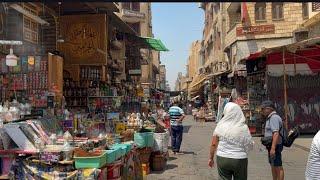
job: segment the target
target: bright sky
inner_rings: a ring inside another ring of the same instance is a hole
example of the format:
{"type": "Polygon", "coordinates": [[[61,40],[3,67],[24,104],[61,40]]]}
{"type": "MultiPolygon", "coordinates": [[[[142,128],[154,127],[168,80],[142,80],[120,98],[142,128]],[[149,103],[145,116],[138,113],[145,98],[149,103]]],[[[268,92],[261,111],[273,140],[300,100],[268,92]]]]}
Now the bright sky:
{"type": "Polygon", "coordinates": [[[178,72],[182,72],[185,76],[187,60],[189,55],[189,50],[192,42],[196,40],[202,40],[202,30],[204,26],[204,11],[198,7],[198,3],[152,3],[152,19],[153,31],[155,38],[161,39],[161,40],[170,51],[168,52],[161,52],[161,63],[166,65],[167,74],[167,79],[169,82],[172,91],[174,89],[175,79],[176,81],[178,72]]]}

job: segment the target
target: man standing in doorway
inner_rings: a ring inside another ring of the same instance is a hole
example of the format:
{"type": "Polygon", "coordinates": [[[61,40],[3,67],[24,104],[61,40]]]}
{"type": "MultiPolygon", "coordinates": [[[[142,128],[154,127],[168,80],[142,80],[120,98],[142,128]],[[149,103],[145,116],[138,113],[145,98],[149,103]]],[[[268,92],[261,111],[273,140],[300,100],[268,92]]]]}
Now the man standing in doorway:
{"type": "Polygon", "coordinates": [[[271,147],[267,147],[268,151],[268,157],[272,172],[273,180],[284,180],[284,170],[282,166],[282,159],[281,155],[283,148],[282,139],[283,133],[282,129],[284,128],[282,120],[280,116],[276,113],[274,104],[273,102],[268,100],[269,101],[264,101],[261,106],[262,110],[262,114],[265,118],[266,116],[265,132],[264,136],[267,137],[272,137],[272,142],[271,147]]]}
{"type": "Polygon", "coordinates": [[[172,150],[174,154],[179,153],[180,153],[180,148],[182,140],[183,132],[183,127],[182,122],[184,118],[185,117],[184,112],[180,107],[178,107],[177,103],[173,103],[173,105],[169,110],[170,119],[171,131],[171,144],[172,150]]]}

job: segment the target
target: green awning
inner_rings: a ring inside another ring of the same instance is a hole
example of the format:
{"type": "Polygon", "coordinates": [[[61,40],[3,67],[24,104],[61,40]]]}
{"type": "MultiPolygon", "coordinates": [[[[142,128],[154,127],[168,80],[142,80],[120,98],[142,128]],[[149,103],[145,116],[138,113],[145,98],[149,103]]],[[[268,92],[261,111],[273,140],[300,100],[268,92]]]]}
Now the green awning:
{"type": "Polygon", "coordinates": [[[161,40],[148,37],[140,37],[145,40],[147,44],[152,48],[150,49],[153,49],[157,51],[169,51],[162,42],[161,40]]]}

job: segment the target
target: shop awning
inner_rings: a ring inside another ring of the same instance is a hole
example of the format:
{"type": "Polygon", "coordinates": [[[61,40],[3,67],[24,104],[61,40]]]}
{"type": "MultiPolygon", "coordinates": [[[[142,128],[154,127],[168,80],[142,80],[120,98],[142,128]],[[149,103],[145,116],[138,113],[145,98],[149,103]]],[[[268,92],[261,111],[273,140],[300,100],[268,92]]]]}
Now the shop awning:
{"type": "Polygon", "coordinates": [[[205,78],[209,79],[215,76],[218,76],[223,74],[233,72],[230,70],[226,70],[224,71],[218,72],[207,75],[207,77],[205,78]]]}
{"type": "Polygon", "coordinates": [[[204,83],[204,79],[205,81],[207,77],[205,76],[207,75],[201,74],[200,75],[196,75],[192,82],[191,81],[190,87],[193,88],[198,85],[202,83],[203,81],[204,83]]]}
{"type": "Polygon", "coordinates": [[[165,46],[160,39],[157,39],[149,37],[141,37],[150,47],[152,49],[158,51],[169,51],[165,46]]]}
{"type": "MultiPolygon", "coordinates": [[[[284,54],[286,69],[286,73],[289,75],[301,74],[303,75],[316,73],[320,72],[320,47],[315,46],[317,47],[309,47],[308,49],[304,49],[298,50],[294,53],[288,52],[286,51],[284,54]]],[[[281,76],[283,73],[283,53],[281,52],[275,52],[267,55],[267,65],[268,73],[273,76],[281,76]]]]}

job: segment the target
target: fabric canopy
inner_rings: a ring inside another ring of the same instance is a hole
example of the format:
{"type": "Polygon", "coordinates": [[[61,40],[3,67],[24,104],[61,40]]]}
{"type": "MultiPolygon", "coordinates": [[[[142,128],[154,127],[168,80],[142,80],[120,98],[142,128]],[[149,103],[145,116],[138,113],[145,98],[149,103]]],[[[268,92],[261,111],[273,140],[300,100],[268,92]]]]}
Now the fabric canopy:
{"type": "MultiPolygon", "coordinates": [[[[284,57],[285,59],[285,64],[290,65],[299,64],[299,67],[305,66],[301,69],[303,69],[303,71],[309,70],[305,67],[308,66],[310,71],[314,73],[320,72],[320,52],[318,48],[311,48],[309,49],[299,50],[294,53],[286,52],[284,57]],[[305,65],[301,65],[304,64],[306,64],[305,65]]],[[[275,53],[271,53],[267,55],[267,65],[279,65],[283,64],[283,56],[282,52],[277,52],[275,53]]],[[[296,69],[297,72],[300,69],[296,69]]]]}
{"type": "Polygon", "coordinates": [[[162,42],[161,40],[148,37],[141,37],[150,47],[150,48],[155,50],[158,51],[169,51],[162,42]]]}

